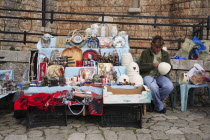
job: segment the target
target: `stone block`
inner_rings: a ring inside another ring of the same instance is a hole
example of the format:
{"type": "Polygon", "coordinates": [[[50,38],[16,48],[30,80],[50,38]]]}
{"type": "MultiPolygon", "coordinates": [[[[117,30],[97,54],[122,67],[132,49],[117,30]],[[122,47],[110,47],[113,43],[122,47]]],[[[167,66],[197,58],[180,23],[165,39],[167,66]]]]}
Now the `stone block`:
{"type": "Polygon", "coordinates": [[[0,52],[0,56],[3,58],[0,58],[0,61],[7,62],[29,62],[30,52],[26,51],[15,51],[3,50],[0,52]]]}
{"type": "Polygon", "coordinates": [[[9,69],[14,70],[14,78],[16,82],[20,82],[22,81],[22,77],[25,69],[29,67],[29,63],[24,63],[20,62],[22,63],[10,62],[6,62],[8,63],[4,63],[0,65],[0,69],[3,70],[7,70],[9,69]]]}
{"type": "Polygon", "coordinates": [[[5,138],[5,140],[27,140],[27,135],[26,134],[20,135],[10,134],[11,135],[7,135],[5,138]]]}
{"type": "Polygon", "coordinates": [[[129,8],[128,11],[128,13],[140,13],[141,11],[141,9],[139,8],[129,8]]]}
{"type": "Polygon", "coordinates": [[[190,62],[192,60],[179,60],[179,69],[182,70],[187,70],[191,69],[190,62]]]}
{"type": "Polygon", "coordinates": [[[190,65],[191,69],[194,65],[194,64],[198,63],[201,67],[205,67],[204,66],[203,60],[190,60],[190,65]]]}
{"type": "Polygon", "coordinates": [[[170,60],[172,67],[172,69],[179,69],[179,59],[172,59],[170,60]]]}
{"type": "Polygon", "coordinates": [[[204,70],[209,71],[210,71],[210,61],[205,61],[204,64],[204,68],[203,66],[204,70]]]}
{"type": "Polygon", "coordinates": [[[137,49],[137,53],[139,54],[144,50],[139,49],[137,49]]]}
{"type": "Polygon", "coordinates": [[[30,58],[30,52],[28,51],[21,51],[17,52],[17,61],[20,62],[29,62],[30,58]]]}
{"type": "Polygon", "coordinates": [[[169,74],[170,78],[173,83],[176,83],[177,81],[177,70],[172,70],[169,74]]]}
{"type": "Polygon", "coordinates": [[[7,62],[11,62],[15,61],[16,62],[17,61],[17,57],[16,53],[17,51],[2,50],[1,50],[0,53],[0,57],[1,55],[0,61],[7,62]]]}
{"type": "Polygon", "coordinates": [[[130,51],[132,54],[136,54],[137,50],[138,49],[130,49],[130,51]]]}

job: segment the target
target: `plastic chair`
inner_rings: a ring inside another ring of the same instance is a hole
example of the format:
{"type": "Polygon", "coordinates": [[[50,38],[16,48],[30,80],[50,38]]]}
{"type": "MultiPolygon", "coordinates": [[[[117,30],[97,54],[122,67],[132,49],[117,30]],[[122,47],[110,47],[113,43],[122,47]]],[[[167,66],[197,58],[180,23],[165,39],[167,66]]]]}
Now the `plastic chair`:
{"type": "MultiPolygon", "coordinates": [[[[181,110],[182,112],[186,112],[187,110],[187,105],[189,90],[191,88],[197,88],[206,87],[208,88],[208,92],[209,98],[210,100],[210,88],[207,83],[205,84],[196,85],[190,84],[180,84],[180,88],[181,100],[181,110]]],[[[194,96],[195,94],[193,90],[192,100],[191,98],[191,103],[194,103],[194,96]]]]}

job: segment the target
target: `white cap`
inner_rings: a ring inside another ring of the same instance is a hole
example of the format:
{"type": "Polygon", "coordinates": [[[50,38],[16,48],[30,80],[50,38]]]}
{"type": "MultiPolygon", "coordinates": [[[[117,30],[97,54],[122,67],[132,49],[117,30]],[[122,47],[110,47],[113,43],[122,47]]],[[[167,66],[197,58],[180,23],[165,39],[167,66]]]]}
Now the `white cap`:
{"type": "Polygon", "coordinates": [[[127,75],[123,74],[117,79],[117,83],[121,83],[119,82],[124,83],[125,83],[125,81],[129,82],[129,77],[127,75]]]}
{"type": "Polygon", "coordinates": [[[133,76],[129,77],[129,81],[132,83],[136,83],[134,84],[137,85],[141,86],[145,83],[143,83],[143,79],[141,75],[137,74],[134,74],[136,75],[131,75],[133,76]]]}
{"type": "Polygon", "coordinates": [[[161,75],[166,75],[171,69],[171,65],[170,64],[165,62],[161,62],[158,66],[158,70],[161,75]]]}

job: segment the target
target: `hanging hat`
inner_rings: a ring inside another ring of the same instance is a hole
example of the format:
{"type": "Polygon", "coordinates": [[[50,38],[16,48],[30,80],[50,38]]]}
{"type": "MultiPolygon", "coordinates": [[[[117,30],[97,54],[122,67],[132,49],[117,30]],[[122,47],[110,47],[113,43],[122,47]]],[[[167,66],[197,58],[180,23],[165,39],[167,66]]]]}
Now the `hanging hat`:
{"type": "Polygon", "coordinates": [[[161,75],[166,75],[171,69],[171,65],[170,64],[165,62],[161,62],[158,66],[158,70],[161,75]]]}
{"type": "Polygon", "coordinates": [[[179,76],[179,84],[189,84],[189,80],[190,80],[188,75],[186,74],[188,73],[181,73],[179,76]]]}

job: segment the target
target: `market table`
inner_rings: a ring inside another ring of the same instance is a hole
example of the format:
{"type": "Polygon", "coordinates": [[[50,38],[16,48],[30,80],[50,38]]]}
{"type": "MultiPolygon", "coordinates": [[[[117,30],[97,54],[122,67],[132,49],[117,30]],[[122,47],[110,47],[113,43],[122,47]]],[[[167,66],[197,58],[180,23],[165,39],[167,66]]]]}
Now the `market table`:
{"type": "MultiPolygon", "coordinates": [[[[143,106],[145,111],[146,109],[145,107],[146,103],[151,103],[151,91],[145,86],[141,86],[135,89],[126,89],[128,88],[123,89],[115,87],[111,87],[105,86],[103,90],[103,100],[104,108],[102,118],[101,120],[102,126],[107,127],[133,127],[142,128],[142,122],[143,106]],[[138,93],[141,92],[141,94],[138,93]]],[[[146,112],[143,113],[146,115],[146,112]]]]}
{"type": "Polygon", "coordinates": [[[1,94],[0,95],[0,99],[5,97],[9,95],[9,94],[13,94],[17,92],[18,91],[8,91],[7,93],[1,94]]]}
{"type": "Polygon", "coordinates": [[[18,92],[16,91],[8,91],[7,93],[1,94],[0,95],[0,109],[6,111],[7,110],[8,111],[12,111],[13,109],[13,103],[14,95],[18,92]]]}
{"type": "Polygon", "coordinates": [[[41,110],[38,108],[33,106],[29,106],[27,112],[27,128],[31,128],[45,126],[55,126],[53,125],[60,126],[67,126],[67,121],[66,106],[64,105],[57,105],[55,106],[49,106],[49,109],[47,110],[41,110]],[[53,112],[52,110],[53,107],[53,112]]]}
{"type": "MultiPolygon", "coordinates": [[[[109,126],[114,126],[112,127],[119,126],[126,126],[142,128],[142,121],[143,105],[144,105],[151,102],[151,92],[145,91],[142,92],[142,94],[124,95],[118,95],[118,97],[109,93],[105,92],[106,88],[104,87],[80,86],[58,86],[50,87],[44,86],[46,87],[30,87],[26,89],[24,89],[24,94],[27,95],[31,95],[39,93],[55,93],[56,91],[71,90],[72,88],[76,88],[84,90],[89,90],[96,93],[100,95],[102,95],[102,94],[106,96],[105,101],[106,103],[109,102],[108,104],[103,104],[104,113],[101,118],[102,126],[106,127],[109,126]],[[115,121],[116,117],[118,117],[118,121],[115,121]],[[118,101],[115,99],[119,99],[118,101]],[[121,101],[123,102],[125,103],[121,103],[121,101]]],[[[132,92],[136,87],[131,85],[116,85],[112,86],[109,86],[114,89],[128,90],[132,92]]]]}

